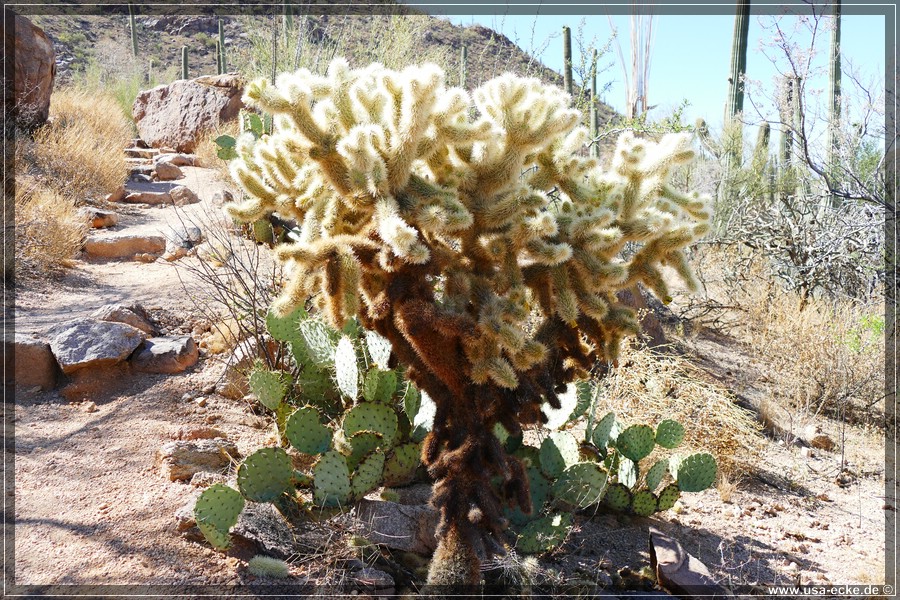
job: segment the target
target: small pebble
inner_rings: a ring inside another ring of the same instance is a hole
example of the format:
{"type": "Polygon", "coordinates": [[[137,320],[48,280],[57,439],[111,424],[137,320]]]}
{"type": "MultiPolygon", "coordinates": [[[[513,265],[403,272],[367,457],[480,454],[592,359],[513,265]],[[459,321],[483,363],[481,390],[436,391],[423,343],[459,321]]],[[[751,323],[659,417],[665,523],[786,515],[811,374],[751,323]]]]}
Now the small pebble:
{"type": "Polygon", "coordinates": [[[82,405],[83,410],[86,412],[90,413],[97,412],[97,407],[95,403],[91,401],[89,401],[82,405]]]}
{"type": "Polygon", "coordinates": [[[195,400],[196,404],[200,407],[204,407],[207,405],[207,401],[206,397],[201,396],[195,400]]]}

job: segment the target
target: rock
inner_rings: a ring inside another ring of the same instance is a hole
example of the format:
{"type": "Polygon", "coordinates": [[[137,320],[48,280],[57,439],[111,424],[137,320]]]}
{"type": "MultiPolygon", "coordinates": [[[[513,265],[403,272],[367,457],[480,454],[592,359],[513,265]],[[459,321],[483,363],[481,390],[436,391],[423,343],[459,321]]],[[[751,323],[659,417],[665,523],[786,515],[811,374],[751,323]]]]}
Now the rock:
{"type": "Polygon", "coordinates": [[[184,186],[175,186],[168,192],[175,206],[183,206],[196,203],[200,201],[196,193],[184,186]]]}
{"type": "Polygon", "coordinates": [[[51,350],[64,373],[69,374],[82,369],[114,365],[127,359],[146,337],[144,332],[128,324],[88,319],[77,319],[64,325],[50,343],[51,350]]]}
{"type": "Polygon", "coordinates": [[[219,473],[201,472],[197,472],[190,478],[190,485],[199,488],[205,488],[217,483],[227,483],[227,477],[219,473]]]}
{"type": "Polygon", "coordinates": [[[653,527],[650,527],[650,557],[651,567],[656,572],[659,585],[672,593],[682,597],[692,597],[696,595],[708,596],[714,598],[733,597],[727,589],[718,585],[705,565],[684,550],[677,541],[653,527]]]}
{"type": "Polygon", "coordinates": [[[298,551],[294,534],[284,517],[269,503],[256,503],[248,502],[232,530],[232,534],[257,546],[261,553],[278,558],[287,558],[298,551]]]}
{"type": "Polygon", "coordinates": [[[199,353],[196,345],[191,337],[157,337],[144,340],[143,346],[137,350],[131,360],[133,367],[136,371],[142,372],[172,374],[179,373],[196,364],[199,357],[199,353]]]}
{"type": "Polygon", "coordinates": [[[161,469],[162,474],[172,481],[181,481],[190,480],[197,472],[217,472],[225,469],[230,465],[232,460],[239,459],[240,455],[236,446],[232,442],[222,439],[213,439],[209,440],[175,441],[164,444],[157,453],[156,461],[161,469]]]}
{"type": "Polygon", "coordinates": [[[28,129],[42,125],[48,120],[51,94],[53,89],[56,72],[56,57],[53,44],[41,28],[34,25],[29,19],[5,10],[5,45],[6,55],[14,57],[10,74],[13,79],[12,84],[4,83],[5,106],[12,109],[9,116],[13,116],[19,126],[28,129]]]}
{"type": "Polygon", "coordinates": [[[154,163],[166,162],[177,167],[186,166],[197,166],[197,158],[194,154],[174,153],[158,154],[154,159],[154,163]]]}
{"type": "Polygon", "coordinates": [[[106,232],[102,234],[91,234],[84,243],[84,252],[91,258],[129,258],[138,254],[162,254],[165,249],[165,238],[160,235],[151,235],[122,232],[106,232]]]}
{"type": "Polygon", "coordinates": [[[88,368],[78,370],[68,375],[68,382],[60,391],[60,395],[68,401],[73,403],[91,401],[101,395],[108,397],[124,391],[129,387],[132,374],[130,364],[126,361],[114,365],[88,368]]]}
{"type": "Polygon", "coordinates": [[[187,440],[208,439],[219,438],[226,439],[229,437],[225,433],[218,429],[204,426],[194,427],[182,427],[176,435],[176,439],[181,440],[187,440]]]}
{"type": "Polygon", "coordinates": [[[179,152],[192,152],[203,135],[210,130],[236,118],[243,105],[241,98],[245,80],[235,74],[205,76],[190,80],[180,80],[139,93],[133,105],[132,112],[141,138],[153,147],[170,146],[179,152]]]}
{"type": "Polygon", "coordinates": [[[824,432],[821,426],[815,424],[811,424],[804,428],[804,437],[807,443],[813,448],[828,451],[834,450],[836,446],[834,439],[824,432]]]}
{"type": "Polygon", "coordinates": [[[125,154],[127,158],[136,158],[148,160],[155,158],[159,155],[159,150],[154,148],[148,148],[137,146],[139,147],[130,147],[125,149],[125,154]]]}
{"type": "Polygon", "coordinates": [[[355,510],[355,516],[361,527],[361,534],[374,543],[381,544],[393,549],[424,554],[432,553],[437,545],[435,532],[439,518],[438,510],[426,505],[406,505],[390,502],[364,498],[358,504],[355,510]]]}
{"type": "Polygon", "coordinates": [[[124,185],[121,185],[115,190],[111,193],[105,196],[105,200],[108,202],[119,202],[123,200],[127,193],[124,185]]]}
{"type": "Polygon", "coordinates": [[[159,181],[169,181],[183,178],[184,174],[179,167],[167,161],[160,161],[155,164],[155,170],[156,176],[159,181]]]}
{"type": "Polygon", "coordinates": [[[355,587],[374,592],[380,595],[393,595],[395,582],[391,575],[381,570],[369,567],[366,567],[359,570],[351,572],[349,576],[350,583],[355,587]]]}
{"type": "Polygon", "coordinates": [[[13,343],[5,342],[5,357],[7,382],[11,376],[17,386],[24,388],[38,387],[43,390],[48,390],[55,387],[60,369],[47,342],[30,337],[16,332],[13,343]]]}
{"type": "Polygon", "coordinates": [[[115,226],[118,222],[118,215],[112,211],[108,211],[93,207],[81,207],[79,213],[83,219],[89,222],[92,228],[106,228],[115,226]]]}
{"type": "Polygon", "coordinates": [[[84,403],[81,407],[84,411],[88,413],[92,413],[97,412],[98,409],[95,402],[89,401],[84,403]]]}
{"type": "Polygon", "coordinates": [[[198,244],[202,242],[203,238],[202,232],[200,228],[192,225],[181,225],[172,228],[165,234],[167,239],[166,248],[166,254],[173,253],[181,249],[186,251],[191,249],[198,244]]]}
{"type": "Polygon", "coordinates": [[[221,190],[214,193],[211,200],[214,205],[220,206],[225,204],[234,202],[234,198],[232,193],[227,190],[221,190]]]}
{"type": "Polygon", "coordinates": [[[118,304],[109,304],[103,306],[92,313],[91,317],[97,320],[112,322],[124,323],[141,330],[151,336],[158,335],[158,330],[151,322],[149,316],[140,304],[133,304],[129,306],[118,304]]]}
{"type": "MultiPolygon", "coordinates": [[[[154,192],[144,191],[142,192],[132,192],[127,194],[122,200],[122,202],[131,203],[139,203],[155,205],[164,204],[171,204],[173,199],[169,192],[154,192]]],[[[131,177],[134,181],[134,176],[131,177]]]]}

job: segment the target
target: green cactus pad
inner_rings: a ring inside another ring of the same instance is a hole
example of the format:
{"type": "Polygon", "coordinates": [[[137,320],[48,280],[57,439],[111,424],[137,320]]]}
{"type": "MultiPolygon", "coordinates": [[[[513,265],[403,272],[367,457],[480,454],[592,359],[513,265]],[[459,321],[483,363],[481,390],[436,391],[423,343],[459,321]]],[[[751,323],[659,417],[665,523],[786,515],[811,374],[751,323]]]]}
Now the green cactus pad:
{"type": "Polygon", "coordinates": [[[295,470],[293,474],[292,481],[292,486],[306,488],[313,486],[313,480],[311,476],[299,470],[295,470]]]}
{"type": "Polygon", "coordinates": [[[335,361],[336,379],[339,390],[348,398],[355,401],[359,393],[359,371],[356,352],[353,344],[349,337],[345,335],[339,341],[335,354],[335,361]]]}
{"type": "Polygon", "coordinates": [[[664,488],[660,493],[658,499],[658,511],[664,511],[672,508],[676,502],[680,497],[681,492],[676,483],[672,483],[664,488]]]}
{"type": "Polygon", "coordinates": [[[217,483],[210,486],[199,497],[194,508],[194,515],[198,527],[210,544],[218,550],[226,550],[230,545],[229,531],[236,523],[240,514],[246,502],[240,492],[226,485],[217,483]]]}
{"type": "Polygon", "coordinates": [[[565,470],[553,486],[552,491],[556,498],[579,508],[585,508],[599,502],[602,498],[606,490],[608,479],[607,473],[600,468],[595,462],[583,462],[572,465],[565,470]]]}
{"type": "Polygon", "coordinates": [[[326,371],[320,371],[310,363],[303,368],[297,381],[301,389],[301,396],[304,401],[317,407],[322,406],[324,397],[325,398],[333,393],[333,385],[329,375],[326,371]]]}
{"type": "Polygon", "coordinates": [[[609,444],[610,434],[615,423],[615,413],[610,412],[601,419],[595,426],[591,436],[591,440],[597,448],[604,448],[609,444]]]}
{"type": "Polygon", "coordinates": [[[385,371],[389,370],[389,364],[392,346],[391,342],[376,332],[367,330],[365,336],[368,351],[373,363],[380,369],[385,371]]]}
{"type": "Polygon", "coordinates": [[[314,488],[314,502],[318,505],[326,507],[336,507],[344,505],[348,501],[351,491],[351,480],[345,457],[336,451],[332,450],[324,454],[313,468],[314,488]]]}
{"type": "Polygon", "coordinates": [[[574,422],[585,414],[590,406],[594,396],[596,386],[589,381],[583,380],[575,383],[577,398],[577,402],[575,407],[569,417],[569,422],[574,422]]]}
{"type": "Polygon", "coordinates": [[[578,442],[571,433],[557,431],[551,433],[542,443],[540,451],[540,461],[543,472],[551,478],[557,478],[566,468],[579,462],[580,455],[578,442]]]}
{"type": "Polygon", "coordinates": [[[281,372],[258,369],[252,372],[249,379],[249,385],[250,389],[264,406],[271,410],[276,410],[286,396],[290,386],[286,373],[281,372]]]}
{"type": "Polygon", "coordinates": [[[646,482],[647,488],[651,491],[655,491],[668,471],[668,464],[669,462],[667,458],[659,459],[647,472],[646,477],[646,482]]]}
{"type": "Polygon", "coordinates": [[[561,405],[559,409],[553,409],[547,401],[541,406],[541,410],[548,419],[544,426],[550,430],[562,429],[570,420],[571,415],[577,410],[578,398],[576,387],[570,384],[567,388],[566,392],[558,395],[559,400],[561,405]]]}
{"type": "Polygon", "coordinates": [[[325,323],[314,319],[309,319],[301,322],[299,326],[300,331],[308,351],[309,357],[318,368],[323,369],[329,369],[334,366],[334,359],[336,346],[330,335],[329,329],[325,323]]]}
{"type": "Polygon", "coordinates": [[[349,470],[354,470],[364,458],[373,452],[378,448],[384,446],[384,440],[382,435],[371,431],[360,431],[353,434],[351,438],[346,441],[347,448],[343,453],[346,457],[349,470]]]}
{"type": "Polygon", "coordinates": [[[419,410],[421,401],[421,395],[415,386],[409,381],[403,396],[403,408],[404,412],[411,423],[414,422],[416,416],[419,410]]]}
{"type": "Polygon", "coordinates": [[[571,529],[574,518],[569,512],[559,514],[552,514],[533,521],[526,526],[519,535],[516,544],[516,549],[522,554],[537,554],[551,551],[563,542],[571,529]]]}
{"type": "Polygon", "coordinates": [[[296,308],[293,312],[286,316],[280,317],[270,310],[267,314],[266,319],[266,325],[269,332],[275,340],[283,342],[295,342],[300,340],[299,323],[309,317],[305,309],[302,305],[296,308]]]}
{"type": "Polygon", "coordinates": [[[351,479],[351,494],[352,498],[358,500],[377,487],[381,484],[383,471],[385,463],[385,457],[384,453],[376,450],[364,458],[359,464],[351,479]]]}
{"type": "Polygon", "coordinates": [[[616,483],[608,488],[604,498],[604,503],[614,510],[621,512],[625,511],[631,505],[632,495],[628,487],[620,483],[616,483]]]}
{"type": "Polygon", "coordinates": [[[262,448],[247,457],[238,468],[237,477],[238,486],[241,492],[247,499],[258,502],[270,502],[283,493],[291,489],[294,472],[289,455],[282,448],[262,448]]]}
{"type": "Polygon", "coordinates": [[[513,452],[513,455],[522,460],[524,465],[528,467],[540,468],[540,453],[539,449],[523,443],[518,449],[513,452]]]}
{"type": "Polygon", "coordinates": [[[318,411],[314,407],[306,406],[298,409],[289,416],[286,423],[285,434],[291,445],[300,452],[311,455],[324,453],[331,447],[332,439],[332,433],[329,428],[321,424],[318,411]]]}
{"type": "Polygon", "coordinates": [[[678,422],[674,420],[667,419],[659,423],[655,437],[656,443],[665,448],[673,449],[679,446],[683,441],[685,433],[684,427],[678,422]]]}
{"type": "Polygon", "coordinates": [[[657,499],[651,491],[643,490],[634,494],[631,505],[631,509],[634,514],[645,517],[650,515],[657,511],[657,499]]]}
{"type": "Polygon", "coordinates": [[[529,488],[532,506],[532,513],[526,514],[519,508],[512,509],[506,508],[505,514],[515,525],[522,526],[534,520],[539,517],[550,495],[551,482],[546,478],[535,464],[526,468],[526,472],[529,482],[529,488]]]}
{"type": "Polygon", "coordinates": [[[717,465],[714,457],[708,453],[698,453],[686,457],[681,460],[674,475],[679,488],[683,492],[698,492],[707,489],[716,481],[717,465]]]}
{"type": "Polygon", "coordinates": [[[623,484],[630,488],[634,487],[637,481],[638,475],[637,465],[629,459],[624,457],[620,457],[617,472],[617,478],[618,482],[623,484]]]}
{"type": "Polygon", "coordinates": [[[649,455],[652,451],[655,445],[655,434],[653,428],[647,425],[640,424],[628,427],[619,434],[616,441],[616,447],[622,455],[635,462],[637,462],[649,455]]]}
{"type": "Polygon", "coordinates": [[[366,375],[363,387],[363,396],[367,401],[386,403],[390,401],[397,384],[396,372],[390,371],[383,371],[377,368],[372,368],[366,375]]]}
{"type": "Polygon", "coordinates": [[[394,448],[392,453],[385,463],[383,473],[384,481],[383,485],[390,487],[401,486],[410,483],[413,479],[417,469],[420,464],[421,445],[417,443],[407,443],[394,448]]]}
{"type": "Polygon", "coordinates": [[[392,445],[398,429],[398,420],[395,412],[389,405],[377,403],[361,403],[354,407],[345,415],[342,427],[344,433],[347,438],[351,438],[353,434],[359,431],[373,431],[383,436],[386,448],[392,445]]]}

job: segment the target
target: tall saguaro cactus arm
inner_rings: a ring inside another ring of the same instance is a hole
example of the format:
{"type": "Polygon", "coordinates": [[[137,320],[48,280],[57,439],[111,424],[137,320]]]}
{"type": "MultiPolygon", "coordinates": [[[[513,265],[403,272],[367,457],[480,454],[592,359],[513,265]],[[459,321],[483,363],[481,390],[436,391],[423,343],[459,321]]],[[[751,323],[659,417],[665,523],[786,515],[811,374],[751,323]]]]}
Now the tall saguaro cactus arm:
{"type": "Polygon", "coordinates": [[[689,135],[666,136],[658,145],[623,134],[610,169],[601,171],[596,160],[576,153],[590,140],[563,90],[508,74],[483,84],[472,93],[444,86],[444,74],[434,65],[391,71],[378,64],[354,71],[339,58],[322,78],[306,70],[280,75],[274,85],[263,79],[248,86],[244,101],[276,116],[275,134],[259,138],[240,136],[231,172],[250,197],[245,203],[229,206],[230,215],[246,221],[274,212],[300,223],[300,242],[280,246],[276,254],[289,266],[290,278],[275,308],[285,313],[311,296],[337,326],[356,314],[364,326],[391,340],[394,356],[408,367],[408,377],[434,400],[437,408],[433,429],[424,442],[422,459],[436,483],[432,503],[441,511],[440,542],[430,577],[432,583],[478,582],[478,547],[490,554],[504,525],[503,505],[531,509],[524,465],[504,451],[492,430],[498,422],[515,435],[527,424],[545,421],[541,405],[560,406],[557,394],[599,360],[615,359],[620,338],[638,329],[634,313],[617,301],[616,292],[641,280],[663,299],[669,295],[661,267],[669,264],[689,283],[693,282],[683,249],[708,230],[708,199],[676,190],[669,181],[674,169],[692,158],[689,135]],[[627,260],[618,256],[629,241],[635,250],[627,260]]]}
{"type": "Polygon", "coordinates": [[[728,82],[728,91],[726,113],[726,121],[734,118],[743,111],[744,89],[744,78],[746,71],[747,54],[750,14],[750,0],[740,0],[735,17],[730,72],[728,82]]]}

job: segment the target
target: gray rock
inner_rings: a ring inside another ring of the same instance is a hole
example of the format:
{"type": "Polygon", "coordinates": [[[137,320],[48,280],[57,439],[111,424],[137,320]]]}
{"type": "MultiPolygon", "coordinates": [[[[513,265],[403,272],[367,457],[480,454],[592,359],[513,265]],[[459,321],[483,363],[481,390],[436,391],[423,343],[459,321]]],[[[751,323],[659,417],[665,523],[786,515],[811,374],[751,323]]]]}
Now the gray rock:
{"type": "Polygon", "coordinates": [[[151,323],[149,317],[144,309],[138,304],[134,304],[130,306],[119,304],[109,304],[103,306],[92,313],[91,317],[97,320],[113,322],[124,323],[141,330],[151,336],[157,335],[158,331],[155,326],[151,323]]]}
{"type": "Polygon", "coordinates": [[[220,206],[225,204],[234,202],[234,198],[232,193],[227,190],[221,190],[214,193],[211,200],[214,205],[220,206]]]}
{"type": "Polygon", "coordinates": [[[35,339],[20,333],[16,333],[13,343],[5,342],[5,359],[7,364],[6,373],[7,379],[11,376],[16,385],[24,388],[39,387],[43,390],[48,390],[55,387],[60,369],[47,342],[35,339]]]}
{"type": "Polygon", "coordinates": [[[407,505],[364,498],[358,504],[355,510],[355,516],[361,527],[361,534],[375,544],[381,544],[393,549],[422,554],[429,554],[438,546],[435,532],[439,519],[438,511],[427,505],[407,505]]]}
{"type": "Polygon", "coordinates": [[[155,171],[158,181],[170,181],[180,179],[184,177],[182,170],[177,166],[167,161],[158,161],[155,166],[155,171]]]}
{"type": "Polygon", "coordinates": [[[369,567],[364,568],[350,573],[349,578],[354,587],[377,592],[381,594],[392,595],[395,583],[393,577],[389,574],[381,570],[369,567]]]}
{"type": "Polygon", "coordinates": [[[142,139],[154,147],[169,146],[180,152],[192,152],[204,134],[222,124],[235,119],[243,105],[241,98],[244,86],[243,78],[234,74],[206,76],[190,80],[180,80],[139,93],[132,107],[133,116],[142,139]]]}
{"type": "Polygon", "coordinates": [[[54,337],[50,344],[51,349],[64,373],[68,374],[83,369],[94,367],[111,366],[126,360],[145,338],[146,334],[140,330],[127,324],[87,319],[78,319],[63,325],[60,332],[54,337]]]}
{"type": "Polygon", "coordinates": [[[213,439],[186,441],[175,441],[164,444],[157,453],[156,461],[161,470],[162,474],[172,481],[181,481],[190,480],[197,472],[217,472],[225,470],[231,464],[232,460],[241,458],[237,448],[232,442],[218,438],[213,439]]]}
{"type": "Polygon", "coordinates": [[[158,164],[161,162],[166,162],[177,167],[188,166],[197,166],[197,158],[194,154],[174,153],[163,153],[165,154],[160,154],[153,159],[158,164]]]}
{"type": "Polygon", "coordinates": [[[176,186],[168,192],[175,206],[183,206],[199,202],[200,200],[196,193],[184,186],[176,186]]]}
{"type": "Polygon", "coordinates": [[[298,546],[295,536],[287,522],[272,504],[266,503],[248,503],[232,530],[232,534],[256,545],[262,553],[268,555],[284,559],[297,552],[298,546]]]}
{"type": "Polygon", "coordinates": [[[163,257],[170,262],[187,255],[196,245],[201,243],[203,238],[202,233],[199,227],[182,225],[171,229],[167,234],[166,252],[163,257]]]}
{"type": "Polygon", "coordinates": [[[105,259],[122,258],[129,258],[139,254],[153,254],[158,255],[163,253],[165,249],[165,238],[160,235],[137,234],[124,232],[98,232],[88,237],[84,245],[84,250],[89,258],[101,258],[105,259]]]}
{"type": "Polygon", "coordinates": [[[199,357],[199,352],[195,343],[191,337],[156,337],[144,340],[143,346],[137,350],[131,360],[134,370],[142,372],[172,374],[179,373],[196,364],[199,357]]]}

